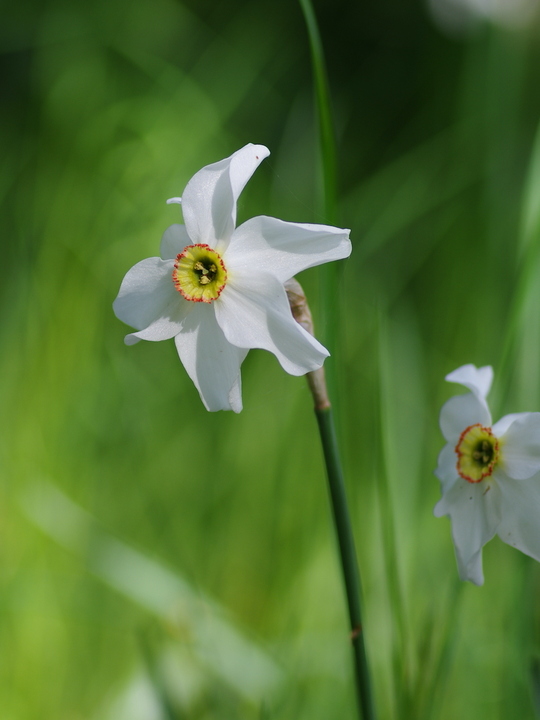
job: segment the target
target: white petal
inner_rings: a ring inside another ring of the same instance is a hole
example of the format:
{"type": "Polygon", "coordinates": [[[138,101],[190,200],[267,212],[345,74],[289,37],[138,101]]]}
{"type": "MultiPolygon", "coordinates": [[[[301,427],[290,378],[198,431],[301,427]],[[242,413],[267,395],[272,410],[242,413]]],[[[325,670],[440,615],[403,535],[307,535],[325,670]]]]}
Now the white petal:
{"type": "Polygon", "coordinates": [[[447,484],[453,483],[457,478],[459,476],[457,470],[457,456],[455,452],[455,446],[449,443],[444,446],[438,457],[438,466],[434,473],[442,483],[447,484]]]}
{"type": "Polygon", "coordinates": [[[275,354],[284,370],[293,375],[301,375],[321,367],[329,353],[321,344],[301,327],[293,318],[283,285],[271,275],[259,271],[255,273],[236,273],[230,279],[220,297],[214,303],[217,320],[229,341],[237,347],[266,349],[275,354]]]}
{"type": "Polygon", "coordinates": [[[438,517],[449,515],[451,519],[453,538],[460,577],[464,580],[469,580],[478,585],[483,584],[482,558],[481,554],[482,548],[496,533],[500,520],[500,491],[498,485],[494,483],[488,485],[484,482],[473,484],[459,478],[442,497],[435,507],[434,514],[438,517]]]}
{"type": "MultiPolygon", "coordinates": [[[[228,396],[228,400],[230,405],[230,409],[237,413],[241,412],[243,407],[242,403],[241,386],[241,374],[239,371],[238,377],[236,381],[230,391],[228,396]]],[[[241,358],[240,363],[241,363],[245,357],[245,355],[241,358]]]]}
{"type": "Polygon", "coordinates": [[[464,395],[456,396],[448,400],[441,410],[440,417],[440,425],[444,438],[450,443],[457,444],[460,435],[467,427],[479,423],[485,427],[491,427],[491,416],[485,400],[473,393],[464,395]]]}
{"type": "Polygon", "coordinates": [[[501,451],[504,471],[513,479],[522,480],[529,478],[540,471],[540,413],[521,413],[511,424],[501,440],[501,451]]]}
{"type": "Polygon", "coordinates": [[[182,196],[182,205],[184,220],[189,237],[196,243],[205,243],[214,248],[219,240],[224,242],[223,249],[227,245],[236,224],[236,202],[245,185],[262,160],[269,155],[269,150],[261,145],[248,144],[228,158],[205,167],[194,175],[188,183],[182,196]]]}
{"type": "Polygon", "coordinates": [[[181,331],[183,323],[186,317],[193,309],[193,304],[185,300],[179,293],[175,291],[175,296],[159,318],[144,329],[137,332],[128,334],[125,338],[126,345],[133,345],[141,340],[154,341],[166,340],[175,336],[181,331]]]}
{"type": "Polygon", "coordinates": [[[513,413],[505,416],[495,423],[492,427],[492,431],[496,438],[501,438],[510,426],[517,418],[521,417],[523,413],[513,413]]]}
{"type": "Polygon", "coordinates": [[[465,386],[475,394],[482,398],[486,397],[490,389],[493,378],[493,370],[491,366],[486,366],[478,368],[472,364],[468,364],[459,368],[447,375],[445,379],[450,382],[458,383],[465,386]]]}
{"type": "Polygon", "coordinates": [[[341,259],[349,256],[351,252],[351,244],[349,238],[349,230],[324,225],[304,224],[286,222],[272,217],[260,216],[246,221],[234,231],[225,258],[227,267],[247,270],[253,272],[259,268],[263,268],[274,275],[283,283],[302,270],[330,261],[341,259]]]}
{"type": "Polygon", "coordinates": [[[540,562],[540,475],[536,475],[525,481],[515,480],[508,478],[500,484],[502,496],[502,519],[497,533],[504,542],[518,549],[540,562]]]}
{"type": "Polygon", "coordinates": [[[188,235],[184,225],[178,224],[174,224],[166,229],[162,237],[160,249],[160,255],[163,260],[172,259],[176,259],[177,255],[182,252],[185,247],[191,244],[193,244],[188,235]]]}
{"type": "Polygon", "coordinates": [[[113,304],[113,308],[117,317],[127,324],[139,330],[146,328],[166,313],[167,309],[174,300],[180,297],[178,292],[175,288],[172,280],[173,264],[170,260],[166,261],[154,257],[143,260],[130,269],[122,281],[119,293],[113,304]]]}
{"type": "Polygon", "coordinates": [[[188,374],[198,390],[205,406],[209,411],[232,410],[238,413],[242,410],[240,375],[240,367],[247,353],[247,349],[242,349],[231,345],[225,337],[215,318],[214,305],[199,303],[185,320],[180,333],[176,336],[175,341],[180,358],[188,374]]]}

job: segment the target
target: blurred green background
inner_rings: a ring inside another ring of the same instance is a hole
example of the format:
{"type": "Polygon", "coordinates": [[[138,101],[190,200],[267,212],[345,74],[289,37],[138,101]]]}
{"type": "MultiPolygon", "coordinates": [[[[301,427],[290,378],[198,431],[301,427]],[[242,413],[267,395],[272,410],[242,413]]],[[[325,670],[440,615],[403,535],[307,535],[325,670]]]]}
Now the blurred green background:
{"type": "MultiPolygon", "coordinates": [[[[123,346],[124,328],[110,307],[126,271],[140,259],[157,254],[162,231],[178,219],[179,208],[165,205],[199,168],[229,155],[247,142],[264,143],[272,152],[241,195],[239,220],[263,213],[298,222],[322,222],[316,124],[308,41],[300,7],[289,0],[156,0],[22,1],[2,10],[0,33],[2,83],[0,377],[0,720],[160,720],[226,718],[338,719],[355,716],[346,615],[311,401],[303,379],[284,375],[273,356],[253,350],[243,365],[244,412],[207,414],[177,358],[173,342],[123,346]]],[[[431,515],[440,490],[432,473],[442,442],[437,423],[441,403],[455,392],[442,378],[463,363],[495,366],[495,414],[540,409],[540,144],[534,140],[540,116],[540,22],[534,0],[501,1],[491,16],[463,0],[318,1],[314,2],[327,58],[337,134],[341,225],[352,228],[353,254],[341,267],[340,330],[331,348],[340,436],[364,582],[366,634],[381,718],[534,718],[540,690],[534,667],[540,650],[540,574],[536,564],[495,539],[484,549],[485,587],[459,584],[448,522],[431,515]]],[[[317,270],[303,275],[323,342],[328,337],[317,270]]]]}

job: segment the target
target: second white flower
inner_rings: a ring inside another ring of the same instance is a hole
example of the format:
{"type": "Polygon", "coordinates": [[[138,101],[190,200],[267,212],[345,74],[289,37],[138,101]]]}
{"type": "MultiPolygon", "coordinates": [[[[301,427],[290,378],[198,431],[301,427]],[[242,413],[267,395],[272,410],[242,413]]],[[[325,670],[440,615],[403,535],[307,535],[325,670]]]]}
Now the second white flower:
{"type": "Polygon", "coordinates": [[[505,542],[540,561],[540,412],[510,414],[493,424],[486,399],[494,375],[491,366],[477,368],[473,365],[466,365],[447,375],[446,380],[464,385],[471,392],[450,399],[442,408],[440,418],[441,429],[447,443],[439,455],[438,466],[435,472],[441,483],[442,496],[434,511],[436,516],[450,515],[460,577],[479,585],[484,581],[482,565],[482,547],[496,534],[505,542]]]}

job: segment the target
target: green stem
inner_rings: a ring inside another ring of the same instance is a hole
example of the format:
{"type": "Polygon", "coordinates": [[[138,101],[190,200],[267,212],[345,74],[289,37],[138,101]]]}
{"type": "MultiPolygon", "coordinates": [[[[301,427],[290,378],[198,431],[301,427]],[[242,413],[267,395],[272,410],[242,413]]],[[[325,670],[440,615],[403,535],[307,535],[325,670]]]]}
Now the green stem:
{"type": "MultiPolygon", "coordinates": [[[[324,222],[330,225],[338,225],[336,142],[329,86],[323,47],[315,14],[310,0],[299,0],[306,25],[310,48],[318,129],[318,140],[321,175],[322,211],[324,222]]],[[[320,310],[323,343],[334,353],[339,336],[338,290],[340,269],[338,263],[328,263],[318,268],[322,302],[320,310]]],[[[331,363],[328,367],[329,377],[329,384],[334,394],[337,389],[337,380],[331,363]]]]}
{"type": "MultiPolygon", "coordinates": [[[[514,379],[518,357],[523,355],[523,341],[535,319],[534,311],[531,319],[531,308],[536,306],[535,297],[531,296],[537,288],[537,280],[540,261],[540,206],[538,199],[540,188],[540,125],[538,125],[523,196],[522,212],[517,269],[516,277],[513,284],[513,291],[506,323],[506,329],[497,371],[503,379],[497,392],[497,405],[503,406],[510,389],[510,382],[514,379]]],[[[521,387],[527,386],[527,397],[530,397],[530,383],[526,382],[531,378],[524,378],[521,387]]]]}
{"type": "Polygon", "coordinates": [[[325,220],[328,224],[337,224],[337,189],[336,147],[330,97],[323,48],[315,15],[310,0],[299,0],[306,24],[309,39],[313,71],[317,111],[319,135],[319,145],[321,156],[323,204],[325,220]]]}
{"type": "MultiPolygon", "coordinates": [[[[361,720],[374,720],[375,714],[364,640],[360,600],[361,585],[355,548],[333,418],[322,369],[308,374],[308,381],[315,400],[315,409],[325,460],[334,521],[337,535],[348,606],[355,667],[355,677],[361,720]]],[[[333,225],[337,224],[337,188],[336,147],[329,89],[323,48],[314,11],[310,0],[299,0],[305,20],[309,38],[315,90],[319,136],[319,143],[322,177],[323,210],[325,222],[333,225]]],[[[323,323],[326,343],[334,351],[339,332],[338,293],[338,266],[331,262],[322,269],[323,323]]],[[[335,390],[336,378],[331,370],[330,384],[335,390]]]]}
{"type": "Polygon", "coordinates": [[[364,639],[360,600],[361,584],[352,529],[332,412],[329,405],[321,408],[316,406],[315,410],[324,454],[333,515],[337,536],[346,591],[351,631],[350,635],[353,649],[355,668],[355,679],[359,706],[363,720],[375,720],[375,713],[364,639]]]}
{"type": "Polygon", "coordinates": [[[395,689],[399,718],[418,717],[413,710],[416,699],[411,691],[412,665],[403,591],[398,560],[398,550],[389,470],[390,430],[388,426],[389,410],[391,406],[391,394],[389,386],[390,370],[386,361],[393,356],[388,343],[388,332],[383,312],[379,307],[378,318],[379,360],[378,393],[379,397],[378,419],[380,443],[377,487],[381,509],[381,519],[382,537],[388,590],[391,610],[391,621],[393,625],[393,661],[395,689]]]}

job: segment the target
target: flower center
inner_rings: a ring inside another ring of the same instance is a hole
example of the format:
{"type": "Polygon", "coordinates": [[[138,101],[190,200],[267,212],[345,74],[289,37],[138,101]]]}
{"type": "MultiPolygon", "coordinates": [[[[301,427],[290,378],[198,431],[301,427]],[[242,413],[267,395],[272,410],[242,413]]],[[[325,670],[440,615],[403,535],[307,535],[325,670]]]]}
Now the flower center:
{"type": "Polygon", "coordinates": [[[466,428],[462,433],[456,446],[455,451],[458,457],[457,464],[457,470],[460,476],[469,482],[476,483],[491,475],[499,459],[499,441],[494,437],[490,428],[482,427],[479,423],[466,428]]]}
{"type": "Polygon", "coordinates": [[[221,256],[206,244],[189,245],[178,255],[174,264],[173,281],[176,288],[188,301],[210,303],[219,296],[226,284],[227,278],[227,272],[221,256]]]}

